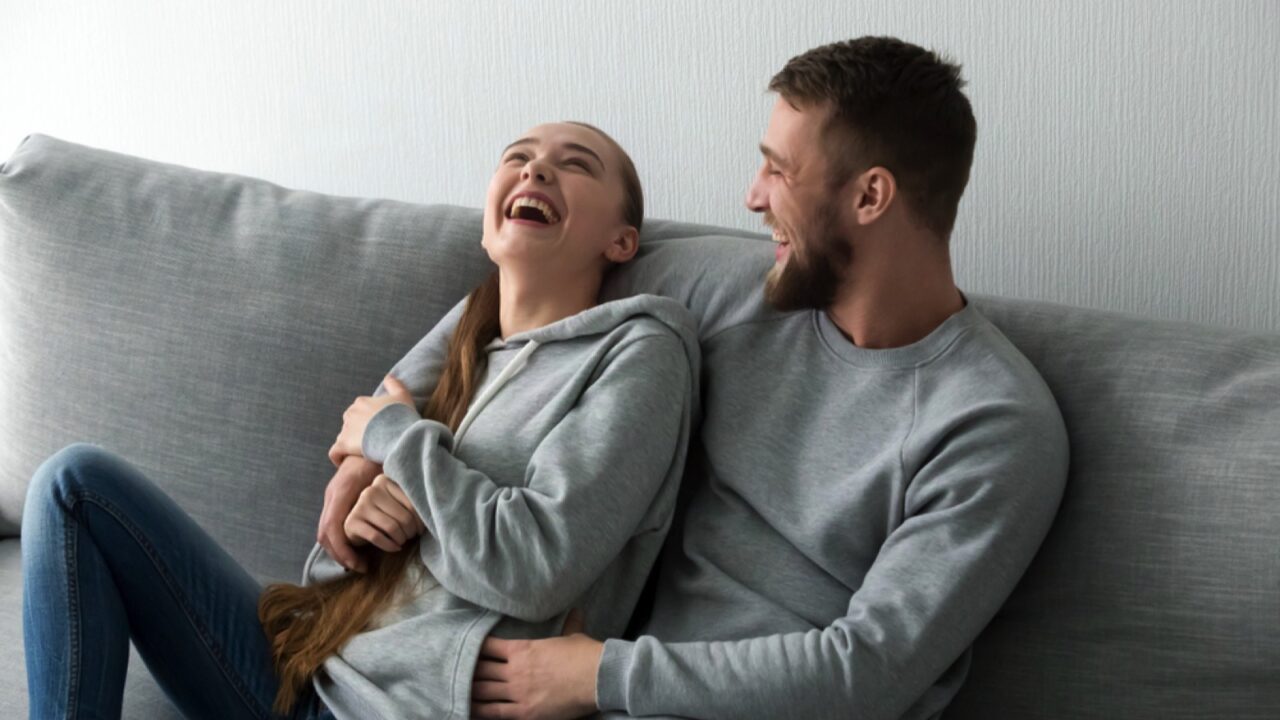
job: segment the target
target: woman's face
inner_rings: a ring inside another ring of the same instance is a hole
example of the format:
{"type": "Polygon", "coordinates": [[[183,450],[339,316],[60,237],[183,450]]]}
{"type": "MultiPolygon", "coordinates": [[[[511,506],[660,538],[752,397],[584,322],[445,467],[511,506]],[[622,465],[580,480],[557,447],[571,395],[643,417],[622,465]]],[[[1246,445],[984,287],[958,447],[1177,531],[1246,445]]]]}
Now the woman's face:
{"type": "Polygon", "coordinates": [[[482,243],[492,260],[505,269],[522,267],[539,272],[544,280],[549,276],[568,277],[580,272],[601,272],[607,261],[624,262],[634,254],[637,231],[623,220],[624,189],[620,167],[621,160],[611,144],[589,128],[563,123],[535,126],[504,150],[489,186],[484,216],[484,237],[482,243]]]}

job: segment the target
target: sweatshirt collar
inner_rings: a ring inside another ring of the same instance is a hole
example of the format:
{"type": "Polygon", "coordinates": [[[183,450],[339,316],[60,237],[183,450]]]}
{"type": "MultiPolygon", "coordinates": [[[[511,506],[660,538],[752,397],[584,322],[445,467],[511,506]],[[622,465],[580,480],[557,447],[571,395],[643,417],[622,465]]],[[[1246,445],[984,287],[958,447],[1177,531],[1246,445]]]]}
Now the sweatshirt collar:
{"type": "Polygon", "coordinates": [[[929,362],[948,348],[959,336],[979,322],[981,317],[968,297],[961,293],[966,304],[963,308],[950,316],[923,338],[911,344],[894,348],[874,349],[857,346],[846,337],[830,317],[826,310],[813,310],[814,322],[819,336],[824,345],[834,354],[845,362],[862,367],[889,368],[903,368],[916,366],[929,362]]]}

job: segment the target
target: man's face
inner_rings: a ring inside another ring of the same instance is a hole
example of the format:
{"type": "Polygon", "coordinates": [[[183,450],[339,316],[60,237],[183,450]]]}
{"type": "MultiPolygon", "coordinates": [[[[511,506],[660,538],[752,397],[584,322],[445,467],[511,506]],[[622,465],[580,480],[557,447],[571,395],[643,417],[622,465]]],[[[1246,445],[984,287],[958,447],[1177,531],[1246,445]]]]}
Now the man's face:
{"type": "Polygon", "coordinates": [[[763,161],[747,194],[746,205],[751,211],[764,213],[764,222],[774,230],[776,264],[767,277],[765,292],[769,303],[780,310],[826,307],[832,303],[850,257],[850,245],[841,230],[841,193],[829,183],[827,150],[821,133],[827,110],[823,108],[797,109],[780,96],[773,109],[765,136],[760,146],[763,161]]]}

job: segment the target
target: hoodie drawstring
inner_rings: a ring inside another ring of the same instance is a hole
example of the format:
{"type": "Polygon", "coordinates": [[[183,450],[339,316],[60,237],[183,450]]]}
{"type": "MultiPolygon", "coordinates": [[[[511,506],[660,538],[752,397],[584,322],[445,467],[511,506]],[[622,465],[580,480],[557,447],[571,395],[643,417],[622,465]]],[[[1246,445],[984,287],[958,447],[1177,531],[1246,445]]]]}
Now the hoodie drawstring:
{"type": "Polygon", "coordinates": [[[537,341],[529,340],[511,362],[507,364],[495,379],[487,385],[469,406],[457,431],[454,435],[454,452],[460,446],[470,426],[480,412],[509,380],[522,370],[527,363],[529,357],[539,345],[537,341]]]}

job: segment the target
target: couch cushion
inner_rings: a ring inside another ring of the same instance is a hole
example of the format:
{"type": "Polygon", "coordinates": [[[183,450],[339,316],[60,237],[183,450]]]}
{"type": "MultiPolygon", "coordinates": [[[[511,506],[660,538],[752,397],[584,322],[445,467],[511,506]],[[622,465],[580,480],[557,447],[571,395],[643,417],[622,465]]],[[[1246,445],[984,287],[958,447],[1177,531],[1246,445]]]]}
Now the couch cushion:
{"type": "Polygon", "coordinates": [[[977,643],[971,676],[946,717],[1091,718],[1280,717],[1280,401],[1280,336],[1140,318],[1055,305],[975,296],[975,302],[1038,368],[1056,396],[1069,429],[1072,455],[1069,483],[1055,526],[1019,588],[977,643]]]}
{"type": "Polygon", "coordinates": [[[16,532],[26,481],[44,457],[75,439],[100,444],[128,458],[161,484],[237,557],[258,574],[295,578],[313,538],[323,487],[331,472],[324,451],[340,427],[340,412],[355,394],[369,393],[383,373],[485,270],[487,261],[478,249],[474,211],[296,193],[265,182],[144,161],[32,135],[0,170],[0,325],[5,353],[0,358],[0,433],[12,440],[0,447],[0,520],[6,533],[16,532]]]}

